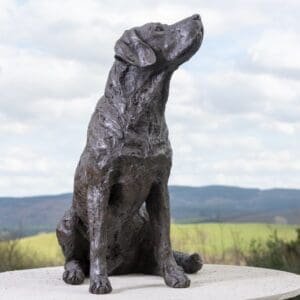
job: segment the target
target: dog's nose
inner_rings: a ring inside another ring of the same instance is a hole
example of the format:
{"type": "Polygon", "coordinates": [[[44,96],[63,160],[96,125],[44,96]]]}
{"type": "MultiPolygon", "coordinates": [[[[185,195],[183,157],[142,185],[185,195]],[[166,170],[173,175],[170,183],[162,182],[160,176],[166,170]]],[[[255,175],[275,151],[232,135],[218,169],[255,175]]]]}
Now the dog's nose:
{"type": "Polygon", "coordinates": [[[191,18],[194,20],[200,20],[200,15],[198,14],[194,14],[191,18]]]}

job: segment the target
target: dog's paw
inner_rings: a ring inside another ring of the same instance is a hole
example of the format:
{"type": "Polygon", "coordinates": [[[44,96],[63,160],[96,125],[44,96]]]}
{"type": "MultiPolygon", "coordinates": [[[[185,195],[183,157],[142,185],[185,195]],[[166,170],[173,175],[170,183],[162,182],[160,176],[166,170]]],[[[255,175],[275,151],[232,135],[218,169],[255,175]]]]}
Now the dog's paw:
{"type": "Polygon", "coordinates": [[[184,263],[183,267],[185,272],[190,274],[195,273],[201,269],[203,265],[203,262],[201,257],[198,253],[194,253],[188,257],[184,263]]]}
{"type": "Polygon", "coordinates": [[[76,285],[83,283],[85,276],[83,272],[80,268],[74,268],[72,269],[68,269],[64,271],[63,275],[63,279],[67,284],[76,285]]]}
{"type": "Polygon", "coordinates": [[[90,293],[95,294],[106,294],[111,292],[112,290],[112,288],[109,280],[107,276],[95,276],[95,278],[91,278],[90,283],[90,287],[89,289],[90,293]]]}
{"type": "Polygon", "coordinates": [[[190,280],[185,274],[183,270],[180,266],[176,265],[169,265],[164,267],[164,279],[166,284],[171,287],[176,288],[186,288],[190,286],[190,280]]]}

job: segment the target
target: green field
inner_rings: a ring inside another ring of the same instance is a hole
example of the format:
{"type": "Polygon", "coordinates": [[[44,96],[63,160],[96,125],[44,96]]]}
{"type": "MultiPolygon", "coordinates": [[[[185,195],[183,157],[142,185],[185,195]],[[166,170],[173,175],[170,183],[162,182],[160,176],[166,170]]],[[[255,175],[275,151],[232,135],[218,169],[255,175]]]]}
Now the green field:
{"type": "Polygon", "coordinates": [[[19,246],[21,251],[24,255],[28,255],[33,256],[39,265],[56,265],[63,264],[63,257],[59,246],[56,237],[55,233],[42,233],[37,235],[29,237],[24,238],[19,241],[19,246]]]}
{"type": "Polygon", "coordinates": [[[278,237],[286,241],[297,239],[296,228],[297,226],[288,225],[266,224],[245,223],[241,224],[213,223],[206,223],[205,224],[177,225],[172,226],[171,232],[173,248],[183,251],[190,252],[200,252],[206,261],[212,263],[226,263],[243,264],[244,256],[248,253],[250,246],[252,240],[260,241],[264,244],[276,230],[278,237]]]}
{"type": "MultiPolygon", "coordinates": [[[[296,239],[296,226],[286,225],[254,224],[230,224],[207,223],[203,224],[197,224],[185,225],[173,224],[171,230],[173,249],[190,252],[200,252],[204,258],[206,262],[215,262],[243,264],[243,257],[247,252],[252,239],[260,240],[264,242],[273,234],[276,229],[278,237],[287,241],[296,239]]],[[[33,256],[37,265],[54,265],[63,263],[63,259],[54,233],[46,233],[30,237],[27,237],[20,240],[18,246],[25,255],[33,256]]]]}

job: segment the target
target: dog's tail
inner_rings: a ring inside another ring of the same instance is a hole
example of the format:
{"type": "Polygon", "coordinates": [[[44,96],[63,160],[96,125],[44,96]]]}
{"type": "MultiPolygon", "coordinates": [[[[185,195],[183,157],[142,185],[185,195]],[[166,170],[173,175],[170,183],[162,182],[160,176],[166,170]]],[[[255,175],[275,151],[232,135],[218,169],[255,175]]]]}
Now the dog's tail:
{"type": "Polygon", "coordinates": [[[177,264],[183,268],[185,272],[191,274],[191,273],[195,273],[201,269],[203,265],[203,262],[201,257],[198,253],[194,253],[190,255],[182,252],[177,251],[173,251],[173,254],[177,264]]]}

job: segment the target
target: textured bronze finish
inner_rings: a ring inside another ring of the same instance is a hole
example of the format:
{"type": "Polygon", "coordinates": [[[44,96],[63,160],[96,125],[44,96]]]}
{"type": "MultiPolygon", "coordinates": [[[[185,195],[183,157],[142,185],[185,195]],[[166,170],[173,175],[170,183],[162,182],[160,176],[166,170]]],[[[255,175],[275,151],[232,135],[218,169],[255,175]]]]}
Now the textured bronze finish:
{"type": "Polygon", "coordinates": [[[184,274],[196,272],[203,266],[199,254],[189,255],[171,250],[170,238],[170,215],[168,189],[167,185],[172,161],[172,153],[164,114],[169,91],[169,84],[173,72],[199,49],[203,36],[203,27],[198,14],[171,25],[165,25],[158,23],[152,23],[126,30],[115,46],[115,61],[109,73],[104,95],[99,101],[89,123],[86,145],[75,172],[73,201],[72,206],[65,214],[57,228],[57,236],[66,260],[63,278],[67,284],[81,284],[86,276],[90,275],[90,292],[96,294],[109,293],[112,289],[107,275],[134,273],[156,274],[163,277],[168,286],[180,288],[189,286],[191,280],[184,274]]]}

